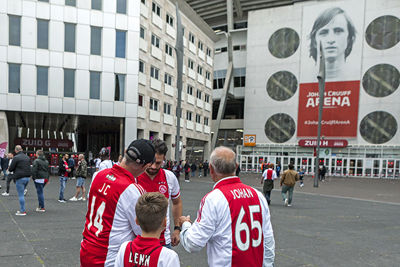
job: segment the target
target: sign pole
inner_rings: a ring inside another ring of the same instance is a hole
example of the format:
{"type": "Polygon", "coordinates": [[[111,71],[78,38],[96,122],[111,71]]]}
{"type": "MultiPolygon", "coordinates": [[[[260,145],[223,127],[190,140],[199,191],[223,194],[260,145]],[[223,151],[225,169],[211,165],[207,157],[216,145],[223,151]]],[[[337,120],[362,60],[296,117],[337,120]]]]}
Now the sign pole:
{"type": "Polygon", "coordinates": [[[182,108],[181,110],[182,88],[183,62],[183,27],[181,21],[180,13],[179,10],[178,3],[176,0],[176,7],[177,29],[177,33],[175,50],[176,54],[177,62],[177,89],[178,95],[176,112],[177,120],[176,130],[175,149],[175,161],[179,163],[181,154],[180,137],[180,123],[182,108]]]}
{"type": "Polygon", "coordinates": [[[320,150],[321,127],[321,124],[323,112],[324,99],[325,83],[325,60],[323,51],[322,47],[322,43],[320,43],[320,63],[318,77],[317,75],[319,86],[319,101],[318,105],[319,109],[318,118],[317,142],[316,159],[315,164],[314,183],[314,187],[318,187],[319,156],[320,150]]]}

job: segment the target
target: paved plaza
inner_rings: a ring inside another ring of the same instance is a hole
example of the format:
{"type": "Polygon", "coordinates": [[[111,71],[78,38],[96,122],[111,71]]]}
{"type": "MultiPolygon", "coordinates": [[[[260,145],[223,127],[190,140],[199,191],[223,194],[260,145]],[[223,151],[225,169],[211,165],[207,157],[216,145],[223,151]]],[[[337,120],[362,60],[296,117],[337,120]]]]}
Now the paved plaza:
{"type": "MultiPolygon", "coordinates": [[[[301,188],[296,185],[293,207],[284,207],[279,190],[279,184],[275,184],[275,189],[272,193],[272,203],[270,207],[276,244],[276,255],[275,266],[397,266],[400,261],[400,180],[351,179],[347,178],[329,178],[317,188],[313,188],[311,177],[306,177],[305,187],[301,188]]],[[[0,266],[79,266],[79,248],[86,210],[86,202],[69,202],[64,204],[57,202],[59,185],[57,177],[52,177],[49,185],[45,188],[46,212],[42,214],[33,212],[37,205],[36,193],[32,180],[28,186],[27,205],[27,216],[21,217],[13,215],[19,207],[14,183],[12,184],[9,197],[0,196],[0,266]]],[[[181,183],[184,214],[195,218],[200,199],[213,187],[209,177],[192,179],[191,183],[181,183]]],[[[187,254],[180,245],[176,249],[180,257],[182,266],[207,266],[206,254],[204,249],[198,254],[187,254]]],[[[260,188],[258,174],[243,174],[242,181],[260,188]]],[[[72,197],[76,180],[68,180],[65,196],[72,197]]],[[[5,184],[1,181],[3,189],[5,184]]]]}

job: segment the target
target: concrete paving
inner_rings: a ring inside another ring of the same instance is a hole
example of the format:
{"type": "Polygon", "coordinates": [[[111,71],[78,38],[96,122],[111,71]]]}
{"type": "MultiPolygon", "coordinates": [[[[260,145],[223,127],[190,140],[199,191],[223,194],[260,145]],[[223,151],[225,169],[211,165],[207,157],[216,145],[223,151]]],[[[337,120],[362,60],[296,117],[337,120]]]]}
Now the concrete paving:
{"type": "MultiPolygon", "coordinates": [[[[311,177],[307,177],[303,188],[295,187],[293,207],[284,207],[280,194],[278,184],[272,194],[271,214],[276,243],[276,257],[275,266],[399,266],[400,258],[400,180],[354,179],[332,178],[321,184],[319,188],[313,188],[311,177]]],[[[83,202],[69,202],[64,204],[57,202],[59,186],[58,177],[52,177],[50,183],[45,189],[45,197],[46,213],[36,213],[37,201],[36,193],[32,180],[28,186],[29,193],[26,198],[28,216],[20,217],[14,215],[19,206],[14,183],[9,197],[0,196],[0,266],[79,266],[79,248],[87,205],[83,202]]],[[[192,179],[190,183],[181,182],[184,214],[195,218],[201,198],[213,187],[209,177],[192,179]]],[[[182,266],[207,266],[207,259],[205,249],[195,254],[186,253],[182,247],[174,248],[179,254],[182,266]]],[[[242,181],[260,188],[259,174],[242,174],[242,181]]],[[[69,199],[74,193],[76,180],[68,180],[65,196],[69,199]]],[[[3,188],[5,184],[1,181],[3,188]]]]}

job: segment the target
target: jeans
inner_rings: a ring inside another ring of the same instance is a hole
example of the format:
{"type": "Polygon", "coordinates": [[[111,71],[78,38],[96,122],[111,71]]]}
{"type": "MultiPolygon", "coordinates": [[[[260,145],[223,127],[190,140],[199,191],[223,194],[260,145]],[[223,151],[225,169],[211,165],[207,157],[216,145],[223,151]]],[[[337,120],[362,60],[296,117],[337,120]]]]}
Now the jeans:
{"type": "Polygon", "coordinates": [[[192,171],[191,173],[193,178],[195,175],[195,171],[192,171]]]}
{"type": "Polygon", "coordinates": [[[265,197],[268,203],[269,204],[271,200],[271,191],[266,191],[265,193],[265,197]]]}
{"type": "Polygon", "coordinates": [[[283,184],[281,193],[282,195],[283,200],[285,200],[287,197],[287,191],[288,193],[288,204],[291,204],[292,202],[294,187],[295,186],[288,186],[283,184]]]}
{"type": "Polygon", "coordinates": [[[60,185],[59,200],[63,200],[64,198],[64,192],[66,184],[68,177],[60,176],[59,181],[60,179],[60,185]]]}
{"type": "Polygon", "coordinates": [[[10,185],[11,181],[13,180],[12,175],[8,175],[6,181],[6,192],[9,193],[10,185]]]}
{"type": "Polygon", "coordinates": [[[16,180],[16,189],[18,194],[20,206],[20,212],[25,212],[25,204],[24,191],[26,188],[28,184],[30,178],[28,177],[23,177],[25,178],[20,178],[16,180]]]}
{"type": "Polygon", "coordinates": [[[34,183],[36,188],[38,199],[39,204],[39,208],[44,208],[44,195],[43,191],[44,185],[43,183],[35,183],[37,182],[34,183]]]}

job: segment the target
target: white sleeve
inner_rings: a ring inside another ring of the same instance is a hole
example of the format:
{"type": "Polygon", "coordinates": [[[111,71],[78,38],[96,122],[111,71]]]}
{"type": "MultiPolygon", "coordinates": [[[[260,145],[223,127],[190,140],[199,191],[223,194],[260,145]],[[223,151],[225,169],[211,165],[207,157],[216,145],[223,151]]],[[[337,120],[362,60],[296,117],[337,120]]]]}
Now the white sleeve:
{"type": "Polygon", "coordinates": [[[180,267],[180,263],[178,255],[176,252],[170,249],[163,247],[160,254],[159,259],[157,266],[160,267],[172,267],[170,266],[176,267],[180,267]]]}
{"type": "Polygon", "coordinates": [[[135,221],[136,217],[136,214],[135,207],[139,197],[144,193],[138,190],[137,185],[131,184],[133,185],[129,185],[127,189],[121,195],[120,199],[124,212],[125,210],[126,218],[131,226],[132,229],[135,236],[139,235],[141,234],[141,230],[140,226],[137,225],[135,221]]]}
{"type": "Polygon", "coordinates": [[[273,171],[272,180],[279,178],[277,176],[277,175],[276,171],[273,171]]]}
{"type": "Polygon", "coordinates": [[[265,170],[262,175],[262,176],[265,181],[266,175],[267,170],[265,170]]]}
{"type": "Polygon", "coordinates": [[[115,267],[121,267],[119,266],[123,267],[124,265],[124,258],[126,247],[129,242],[130,241],[127,241],[123,243],[120,248],[116,257],[115,263],[115,267]]]}
{"type": "Polygon", "coordinates": [[[180,197],[180,187],[177,179],[175,175],[171,171],[165,170],[167,179],[168,185],[171,190],[171,199],[176,199],[180,197]]]}
{"type": "Polygon", "coordinates": [[[267,202],[264,196],[257,190],[256,190],[259,198],[261,207],[262,209],[263,223],[262,228],[263,226],[264,246],[264,255],[263,266],[266,267],[270,267],[274,266],[275,250],[275,243],[274,238],[273,231],[270,219],[270,214],[267,202]]]}
{"type": "Polygon", "coordinates": [[[185,222],[182,226],[182,231],[180,235],[182,244],[186,251],[190,253],[200,251],[204,247],[205,247],[209,239],[213,236],[217,222],[216,219],[220,216],[218,216],[214,205],[212,205],[212,200],[210,200],[210,195],[206,195],[203,199],[199,209],[198,216],[196,220],[192,226],[189,222],[185,222]]]}

